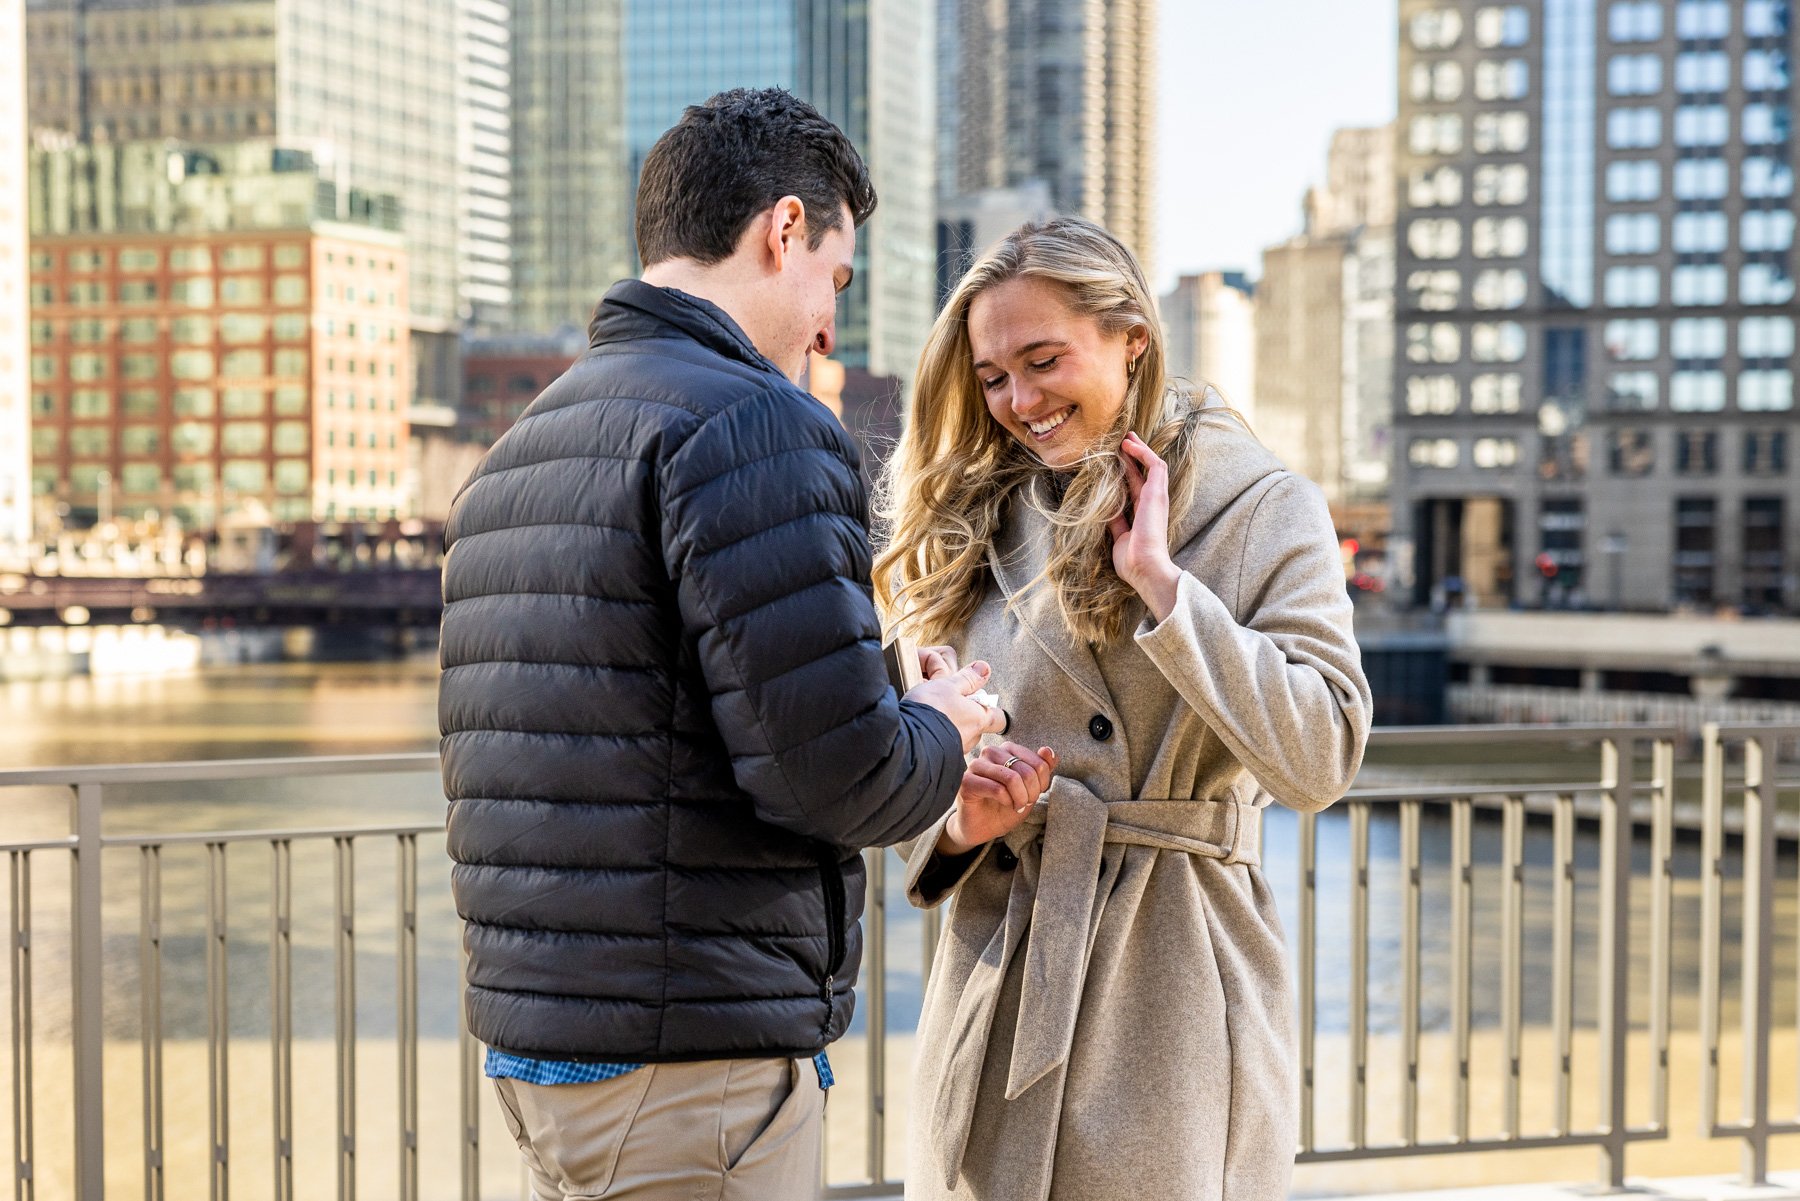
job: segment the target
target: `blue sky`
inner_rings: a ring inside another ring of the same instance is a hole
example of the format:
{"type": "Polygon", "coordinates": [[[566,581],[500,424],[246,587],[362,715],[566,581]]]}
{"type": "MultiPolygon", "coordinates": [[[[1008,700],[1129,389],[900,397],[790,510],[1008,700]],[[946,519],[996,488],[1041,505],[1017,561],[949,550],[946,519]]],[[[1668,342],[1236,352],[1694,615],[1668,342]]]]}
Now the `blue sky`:
{"type": "Polygon", "coordinates": [[[1386,123],[1395,114],[1396,0],[1161,0],[1157,283],[1166,288],[1179,273],[1211,269],[1242,269],[1259,275],[1261,249],[1300,231],[1303,190],[1322,179],[1330,133],[1338,127],[1386,123]]]}

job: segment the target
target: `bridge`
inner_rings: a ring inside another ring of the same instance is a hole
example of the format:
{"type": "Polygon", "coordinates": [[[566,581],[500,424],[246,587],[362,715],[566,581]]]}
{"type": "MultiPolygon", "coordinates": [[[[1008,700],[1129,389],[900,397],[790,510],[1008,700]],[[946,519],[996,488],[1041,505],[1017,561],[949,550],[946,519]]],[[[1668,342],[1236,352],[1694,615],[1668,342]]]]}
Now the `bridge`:
{"type": "Polygon", "coordinates": [[[156,624],[193,631],[235,626],[389,627],[408,628],[436,626],[442,613],[440,571],[435,567],[345,571],[314,570],[260,574],[211,573],[199,576],[104,577],[3,574],[0,582],[0,624],[23,626],[156,624]]]}

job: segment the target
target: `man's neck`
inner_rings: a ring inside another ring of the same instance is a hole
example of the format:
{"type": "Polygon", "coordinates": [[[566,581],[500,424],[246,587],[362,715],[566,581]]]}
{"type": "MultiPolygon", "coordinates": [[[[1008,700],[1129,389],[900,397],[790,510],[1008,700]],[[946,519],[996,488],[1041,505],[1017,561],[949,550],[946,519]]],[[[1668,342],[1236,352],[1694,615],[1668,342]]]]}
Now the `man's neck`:
{"type": "Polygon", "coordinates": [[[688,259],[673,259],[659,263],[645,269],[641,277],[643,282],[659,287],[674,289],[712,304],[724,311],[754,341],[750,323],[745,319],[748,309],[739,290],[733,286],[728,272],[716,267],[702,265],[688,259]]]}

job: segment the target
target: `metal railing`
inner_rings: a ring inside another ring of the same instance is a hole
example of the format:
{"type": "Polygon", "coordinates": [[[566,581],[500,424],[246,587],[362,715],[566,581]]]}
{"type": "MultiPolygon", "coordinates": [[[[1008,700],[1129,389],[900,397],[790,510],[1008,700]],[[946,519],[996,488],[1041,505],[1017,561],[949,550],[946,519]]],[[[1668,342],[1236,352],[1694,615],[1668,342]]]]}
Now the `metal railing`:
{"type": "Polygon", "coordinates": [[[1736,1136],[1742,1140],[1740,1182],[1747,1187],[1767,1184],[1769,1141],[1772,1135],[1800,1133],[1800,1115],[1777,1121],[1771,1118],[1771,1058],[1776,886],[1776,823],[1779,793],[1800,791],[1800,756],[1784,760],[1781,751],[1800,742],[1800,723],[1733,725],[1709,723],[1703,733],[1705,803],[1701,983],[1702,1066],[1701,1085],[1702,1122],[1710,1138],[1736,1136]],[[1723,821],[1730,794],[1736,792],[1742,803],[1742,869],[1740,1001],[1742,1115],[1735,1123],[1720,1120],[1726,830],[1723,821]]]}
{"type": "MultiPolygon", "coordinates": [[[[1472,727],[1376,731],[1372,749],[1433,755],[1454,748],[1502,748],[1522,765],[1587,756],[1594,768],[1551,781],[1359,788],[1327,814],[1300,814],[1264,838],[1292,837],[1291,862],[1301,1064],[1300,1163],[1590,1146],[1601,1152],[1600,1184],[1621,1185],[1631,1143],[1670,1136],[1672,818],[1681,742],[1673,729],[1657,727],[1472,727]],[[1551,1101],[1540,1109],[1526,1101],[1527,1009],[1547,993],[1551,1101]],[[1633,957],[1633,833],[1648,920],[1633,957]],[[1484,1126],[1472,1097],[1478,1083],[1501,1094],[1493,1128],[1484,1126]],[[1498,1046],[1499,1078],[1481,1077],[1476,1033],[1498,1046]],[[1378,1072],[1398,1079],[1396,1120],[1370,1084],[1378,1072]],[[1593,983],[1585,1025],[1577,994],[1577,975],[1593,983]],[[1342,1060],[1341,1082],[1326,1070],[1325,1041],[1342,1060]],[[1581,830],[1596,832],[1597,854],[1577,853],[1581,830]],[[1395,846],[1371,849],[1375,829],[1396,834],[1395,846]],[[1627,1105],[1647,1103],[1648,1120],[1632,1125],[1627,1105]],[[1495,909],[1497,938],[1475,917],[1495,909]],[[1529,900],[1549,889],[1548,918],[1529,900]],[[1592,1055],[1595,1071],[1576,1072],[1577,1055],[1592,1055]],[[1584,954],[1578,924],[1595,945],[1584,954]]],[[[242,781],[438,771],[435,754],[412,754],[0,772],[0,797],[12,788],[53,786],[71,790],[71,835],[0,843],[10,862],[8,919],[13,1184],[18,1201],[36,1198],[38,1117],[33,993],[45,965],[34,946],[33,867],[50,856],[67,859],[73,1194],[82,1201],[101,1198],[107,1153],[104,1013],[113,980],[102,980],[103,866],[131,854],[137,871],[137,1015],[143,1117],[142,1188],[147,1201],[200,1195],[198,1180],[168,1178],[164,1011],[166,938],[164,851],[204,851],[204,913],[184,914],[203,929],[208,1197],[229,1196],[234,1138],[270,1146],[270,1195],[295,1197],[295,847],[331,850],[330,928],[336,1196],[355,1198],[368,1121],[359,1119],[357,866],[371,844],[394,847],[394,1092],[393,1197],[420,1198],[420,1134],[456,1141],[459,1196],[483,1196],[481,1051],[458,1025],[456,1130],[421,1129],[418,839],[442,836],[442,824],[107,835],[102,825],[107,789],[161,782],[242,781]],[[249,1140],[234,1123],[231,1001],[232,925],[246,919],[226,891],[227,865],[255,853],[268,868],[267,962],[268,1128],[249,1140]]],[[[1775,750],[1800,734],[1794,726],[1709,727],[1701,769],[1705,802],[1702,976],[1703,1116],[1708,1137],[1743,1139],[1746,1183],[1765,1178],[1769,1137],[1800,1132],[1800,1121],[1769,1119],[1776,792],[1800,786],[1778,776],[1775,750]],[[1743,796],[1743,1120],[1720,1121],[1721,957],[1727,889],[1728,793],[1743,796]]],[[[864,1103],[834,1107],[829,1123],[860,1125],[859,1180],[834,1182],[825,1195],[838,1200],[899,1194],[891,1163],[889,852],[870,852],[861,1020],[867,1062],[838,1065],[864,1103]]],[[[922,983],[940,927],[935,911],[919,921],[922,983]]],[[[432,867],[428,900],[441,906],[448,872],[432,867]]]]}

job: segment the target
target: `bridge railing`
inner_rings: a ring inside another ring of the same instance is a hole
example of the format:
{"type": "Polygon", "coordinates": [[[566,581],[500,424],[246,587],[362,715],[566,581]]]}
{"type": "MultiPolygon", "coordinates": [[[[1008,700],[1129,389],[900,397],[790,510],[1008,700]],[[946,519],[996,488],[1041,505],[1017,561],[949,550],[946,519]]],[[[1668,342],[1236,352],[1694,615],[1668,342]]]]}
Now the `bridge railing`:
{"type": "MultiPolygon", "coordinates": [[[[1283,906],[1294,944],[1301,1056],[1299,1158],[1303,1165],[1575,1146],[1600,1151],[1599,1184],[1622,1184],[1631,1145],[1671,1136],[1671,961],[1683,948],[1671,917],[1673,815],[1678,777],[1696,765],[1704,776],[1706,877],[1702,948],[1705,1136],[1744,1139],[1746,1182],[1764,1178],[1769,1136],[1800,1129],[1769,1117],[1776,792],[1797,787],[1778,775],[1773,752],[1793,727],[1720,727],[1710,732],[1703,764],[1678,762],[1676,733],[1663,727],[1465,727],[1377,731],[1372,750],[1422,755],[1485,749],[1522,765],[1591,762],[1592,769],[1524,782],[1358,788],[1335,810],[1266,823],[1264,861],[1291,865],[1293,904],[1283,906]],[[1732,832],[1742,798],[1744,1121],[1720,1122],[1721,949],[1728,942],[1732,832]],[[1548,1091],[1536,1092],[1527,1060],[1550,1064],[1548,1091]]],[[[107,795],[138,785],[437,773],[435,754],[212,762],[0,772],[0,804],[12,789],[54,787],[70,795],[69,835],[0,840],[7,862],[8,1112],[15,1196],[101,1198],[106,1181],[152,1200],[201,1196],[233,1193],[290,1199],[329,1162],[339,1197],[514,1196],[509,1139],[495,1138],[478,1048],[459,1027],[421,1039],[420,914],[437,926],[449,911],[440,823],[109,833],[107,795]],[[393,999],[377,1030],[369,1031],[367,897],[356,894],[373,861],[393,865],[379,947],[394,963],[376,993],[393,999]],[[329,883],[329,902],[296,897],[296,856],[305,854],[329,883]],[[175,926],[200,930],[205,950],[166,975],[175,926]],[[176,1089],[164,1056],[174,1044],[196,1067],[176,1089]],[[171,891],[163,868],[177,853],[197,887],[171,891]],[[199,1020],[171,1034],[165,1009],[172,998],[199,1020]],[[295,1013],[297,990],[305,998],[330,998],[330,1015],[295,1013]],[[50,904],[44,881],[67,872],[67,904],[50,904]],[[256,1059],[257,1098],[243,1099],[244,1058],[256,1059]],[[266,984],[242,988],[247,953],[266,984]],[[249,861],[258,886],[228,892],[249,861]],[[316,970],[295,967],[301,932],[316,970]],[[127,1137],[118,1115],[136,1110],[140,1120],[127,1137]]],[[[933,914],[904,928],[889,911],[890,853],[871,852],[860,1032],[833,1053],[846,1094],[828,1118],[829,1145],[854,1147],[852,1170],[835,1154],[829,1198],[897,1196],[903,1071],[889,1061],[911,1032],[891,1022],[926,972],[938,931],[933,914]]],[[[427,998],[441,1016],[461,1008],[448,996],[427,998]]]]}

